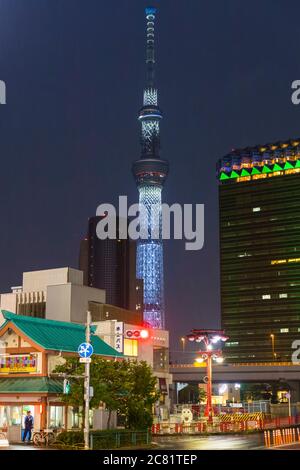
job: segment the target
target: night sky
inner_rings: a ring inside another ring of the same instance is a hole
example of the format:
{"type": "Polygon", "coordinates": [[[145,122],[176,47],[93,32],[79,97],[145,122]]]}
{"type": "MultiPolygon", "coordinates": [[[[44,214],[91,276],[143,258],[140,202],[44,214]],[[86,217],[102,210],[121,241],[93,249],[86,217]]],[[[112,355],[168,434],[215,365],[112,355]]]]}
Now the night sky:
{"type": "MultiPolygon", "coordinates": [[[[79,241],[85,234],[88,217],[93,215],[101,202],[117,203],[118,195],[128,195],[130,203],[137,202],[137,192],[131,172],[131,163],[140,156],[138,111],[142,104],[142,92],[145,80],[144,51],[145,27],[143,8],[149,3],[142,0],[0,0],[0,78],[7,84],[7,106],[0,106],[0,135],[1,181],[0,204],[1,223],[0,236],[0,292],[8,292],[11,286],[20,284],[23,271],[78,265],[79,241]]],[[[234,148],[299,136],[300,108],[291,103],[291,81],[300,78],[299,51],[299,0],[254,0],[247,2],[240,0],[163,0],[152,4],[159,6],[158,29],[158,80],[160,105],[164,113],[162,128],[162,157],[170,161],[171,171],[162,196],[167,203],[205,203],[205,248],[198,252],[185,252],[183,242],[176,241],[165,243],[165,277],[167,325],[172,331],[173,352],[179,348],[178,338],[193,328],[220,327],[218,235],[218,196],[215,169],[216,160],[234,148]]]]}

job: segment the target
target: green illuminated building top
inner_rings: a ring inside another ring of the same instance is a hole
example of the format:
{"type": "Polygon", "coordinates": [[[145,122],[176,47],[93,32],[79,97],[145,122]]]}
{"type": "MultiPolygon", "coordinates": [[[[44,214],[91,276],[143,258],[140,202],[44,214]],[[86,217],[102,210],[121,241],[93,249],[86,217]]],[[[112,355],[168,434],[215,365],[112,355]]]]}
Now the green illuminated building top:
{"type": "Polygon", "coordinates": [[[217,167],[217,175],[220,182],[244,182],[259,179],[294,174],[300,172],[300,138],[287,141],[235,150],[219,160],[217,167]]]}
{"type": "Polygon", "coordinates": [[[293,351],[293,342],[300,339],[300,139],[243,149],[232,152],[218,162],[219,195],[221,287],[221,300],[222,326],[229,337],[225,347],[227,362],[290,362],[293,351]]]}

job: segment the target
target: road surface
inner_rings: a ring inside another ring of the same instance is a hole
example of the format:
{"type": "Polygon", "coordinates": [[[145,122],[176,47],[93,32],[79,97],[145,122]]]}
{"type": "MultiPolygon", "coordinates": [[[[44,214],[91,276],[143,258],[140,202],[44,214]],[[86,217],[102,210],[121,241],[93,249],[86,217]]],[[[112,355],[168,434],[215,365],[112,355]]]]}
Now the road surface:
{"type": "Polygon", "coordinates": [[[225,435],[207,436],[203,437],[199,436],[161,436],[153,438],[153,441],[156,449],[183,450],[237,450],[264,449],[264,447],[261,434],[246,435],[225,435]]]}

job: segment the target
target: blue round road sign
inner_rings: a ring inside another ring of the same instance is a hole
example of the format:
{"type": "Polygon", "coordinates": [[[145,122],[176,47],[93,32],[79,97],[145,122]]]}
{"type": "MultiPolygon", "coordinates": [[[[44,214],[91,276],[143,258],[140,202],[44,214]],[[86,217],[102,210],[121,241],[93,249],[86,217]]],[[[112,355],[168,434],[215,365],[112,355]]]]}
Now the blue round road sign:
{"type": "Polygon", "coordinates": [[[91,344],[87,343],[81,343],[78,348],[78,352],[79,356],[83,358],[87,358],[91,356],[93,353],[93,348],[91,344]]]}

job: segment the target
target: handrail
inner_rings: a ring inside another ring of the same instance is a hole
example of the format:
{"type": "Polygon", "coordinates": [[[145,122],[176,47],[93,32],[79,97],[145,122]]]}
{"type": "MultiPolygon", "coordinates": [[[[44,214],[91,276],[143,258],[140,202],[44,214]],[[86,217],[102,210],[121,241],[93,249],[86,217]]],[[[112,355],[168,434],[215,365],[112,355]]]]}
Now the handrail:
{"type": "MultiPolygon", "coordinates": [[[[225,368],[230,366],[235,367],[239,367],[243,366],[248,367],[254,366],[255,367],[261,366],[262,367],[279,367],[277,366],[286,367],[291,367],[300,366],[300,362],[295,364],[296,363],[288,362],[268,362],[264,363],[258,362],[260,363],[239,363],[221,364],[215,365],[215,367],[219,367],[225,368]]],[[[170,364],[170,368],[188,368],[203,369],[197,365],[191,364],[193,363],[189,363],[187,364],[170,364]]]]}

